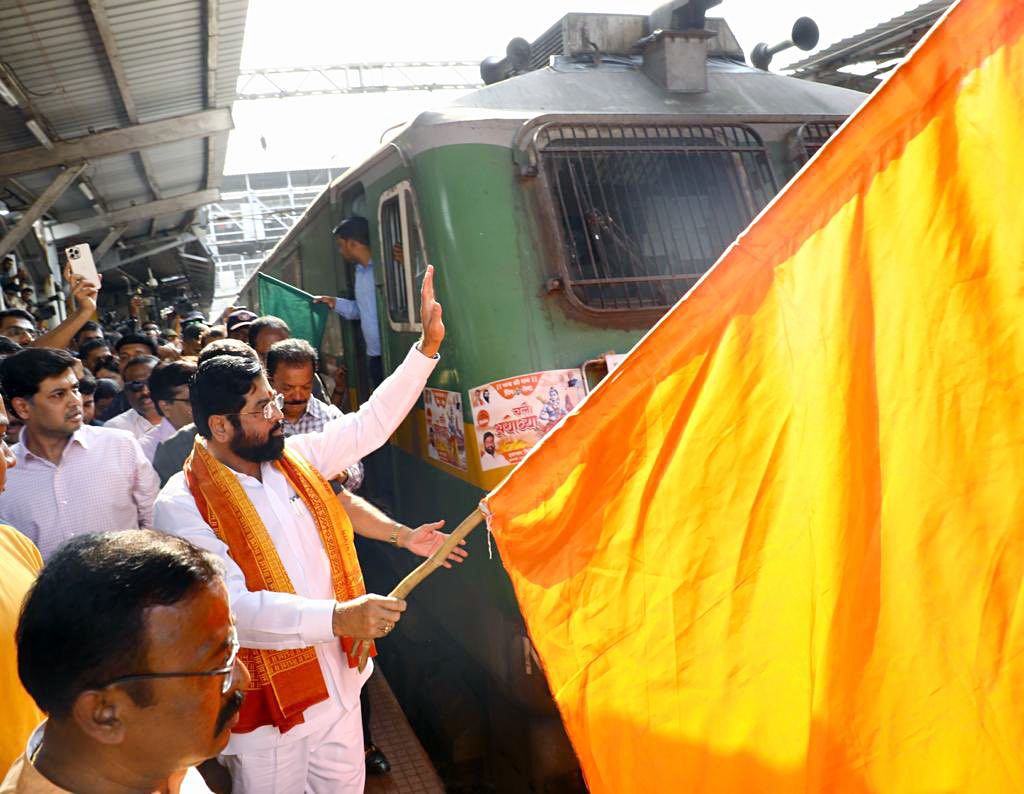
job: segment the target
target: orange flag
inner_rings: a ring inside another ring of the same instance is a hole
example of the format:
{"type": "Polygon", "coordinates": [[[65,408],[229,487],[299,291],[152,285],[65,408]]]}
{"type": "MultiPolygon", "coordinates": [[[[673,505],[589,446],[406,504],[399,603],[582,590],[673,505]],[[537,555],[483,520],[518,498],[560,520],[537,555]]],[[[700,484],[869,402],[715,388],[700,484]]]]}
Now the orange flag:
{"type": "Polygon", "coordinates": [[[1024,792],[1024,187],[1024,1],[962,0],[915,53],[721,259],[713,271],[648,334],[624,363],[484,501],[492,529],[591,792],[801,792],[1024,792]]]}

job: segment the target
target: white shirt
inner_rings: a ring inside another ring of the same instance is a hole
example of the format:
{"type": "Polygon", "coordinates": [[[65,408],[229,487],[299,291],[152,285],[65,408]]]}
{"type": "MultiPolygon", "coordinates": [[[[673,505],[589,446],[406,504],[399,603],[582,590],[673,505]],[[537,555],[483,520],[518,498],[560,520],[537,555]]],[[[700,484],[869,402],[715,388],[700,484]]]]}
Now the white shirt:
{"type": "MultiPolygon", "coordinates": [[[[234,471],[246,494],[261,517],[294,588],[295,594],[246,590],[243,573],[230,557],[228,550],[202,518],[181,471],[173,476],[158,496],[154,512],[154,528],[185,539],[218,555],[226,564],[229,595],[236,618],[240,642],[244,647],[278,650],[315,646],[329,694],[328,699],[305,710],[303,722],[282,735],[275,726],[264,726],[244,734],[233,734],[224,753],[235,754],[274,747],[298,740],[327,725],[358,705],[360,688],[372,668],[369,664],[363,674],[349,667],[333,630],[334,595],[328,560],[312,516],[283,474],[268,462],[261,466],[261,480],[234,471]]],[[[373,392],[371,398],[357,411],[327,422],[321,432],[292,436],[285,441],[287,448],[300,454],[329,480],[386,442],[415,405],[436,363],[413,348],[400,367],[373,392]]]]}
{"type": "Polygon", "coordinates": [[[45,561],[64,542],[73,536],[98,531],[131,529],[151,526],[153,504],[159,490],[159,478],[131,434],[121,430],[83,425],[72,435],[57,464],[32,454],[25,445],[26,429],[22,430],[21,441],[12,448],[17,460],[16,467],[8,470],[6,488],[0,495],[0,521],[16,528],[36,543],[45,561]]]}
{"type": "Polygon", "coordinates": [[[140,414],[135,409],[131,408],[104,422],[103,427],[115,429],[127,430],[133,434],[137,440],[141,440],[145,435],[159,425],[153,425],[150,421],[140,414]]]}
{"type": "Polygon", "coordinates": [[[146,433],[139,441],[144,454],[149,462],[152,463],[158,445],[175,434],[177,430],[166,417],[162,417],[161,424],[154,426],[150,425],[150,429],[146,433]]]}

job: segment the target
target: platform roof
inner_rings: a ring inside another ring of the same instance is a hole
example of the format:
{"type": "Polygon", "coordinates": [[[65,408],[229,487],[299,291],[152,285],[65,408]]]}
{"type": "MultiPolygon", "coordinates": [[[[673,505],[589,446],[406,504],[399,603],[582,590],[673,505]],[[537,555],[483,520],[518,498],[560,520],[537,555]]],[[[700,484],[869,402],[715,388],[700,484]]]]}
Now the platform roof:
{"type": "Polygon", "coordinates": [[[932,0],[854,36],[846,38],[786,68],[793,76],[867,92],[873,91],[886,73],[892,69],[906,55],[952,4],[952,0],[932,0]],[[852,70],[848,68],[872,63],[876,67],[863,74],[864,69],[852,70]]]}
{"type": "MultiPolygon", "coordinates": [[[[89,164],[43,215],[60,246],[83,241],[111,246],[101,268],[122,266],[131,278],[145,279],[149,267],[159,279],[187,275],[194,294],[207,304],[213,293],[213,265],[193,229],[198,208],[219,195],[249,0],[0,0],[0,79],[9,97],[0,89],[0,200],[8,206],[7,227],[52,186],[64,170],[89,164]],[[135,258],[140,254],[177,239],[183,244],[150,257],[135,258]],[[32,125],[50,142],[43,146],[32,125]]],[[[21,249],[24,258],[33,258],[33,241],[26,240],[21,249]]],[[[42,275],[46,265],[30,268],[42,275]]]]}

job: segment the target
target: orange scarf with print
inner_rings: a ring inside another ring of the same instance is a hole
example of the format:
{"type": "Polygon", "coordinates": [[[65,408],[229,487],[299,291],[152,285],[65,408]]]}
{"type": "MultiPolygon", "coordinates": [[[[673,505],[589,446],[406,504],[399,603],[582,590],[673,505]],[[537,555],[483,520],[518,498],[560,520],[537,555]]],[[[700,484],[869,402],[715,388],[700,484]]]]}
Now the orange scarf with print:
{"type": "MultiPolygon", "coordinates": [[[[201,514],[220,540],[227,545],[232,558],[243,572],[248,590],[294,593],[294,588],[262,520],[233,472],[214,458],[198,437],[184,468],[186,480],[201,514]]],[[[283,733],[304,721],[302,714],[309,707],[327,699],[328,692],[314,648],[277,651],[243,648],[238,655],[250,672],[251,680],[234,733],[245,733],[265,725],[274,725],[283,733]]],[[[341,602],[364,595],[365,589],[353,542],[352,525],[326,480],[302,457],[286,449],[275,465],[284,475],[311,513],[328,556],[335,597],[341,602]]],[[[357,667],[358,660],[352,656],[353,640],[343,636],[341,643],[350,667],[357,667]]]]}

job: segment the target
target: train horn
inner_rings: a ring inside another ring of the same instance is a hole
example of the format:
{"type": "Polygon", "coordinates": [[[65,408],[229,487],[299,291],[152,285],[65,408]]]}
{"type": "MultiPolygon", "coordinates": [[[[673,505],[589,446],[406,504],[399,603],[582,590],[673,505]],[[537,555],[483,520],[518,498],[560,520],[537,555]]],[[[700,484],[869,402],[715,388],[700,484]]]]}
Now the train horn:
{"type": "Polygon", "coordinates": [[[809,17],[800,17],[794,24],[792,29],[791,38],[770,47],[765,43],[758,43],[751,53],[751,62],[756,68],[767,71],[773,56],[778,53],[794,46],[804,51],[808,51],[817,46],[819,39],[819,29],[815,22],[809,17]]]}
{"type": "Polygon", "coordinates": [[[498,82],[523,71],[528,67],[532,52],[531,44],[524,39],[519,37],[511,40],[507,46],[505,59],[492,56],[487,58],[480,64],[480,72],[483,82],[488,85],[498,82]]]}

